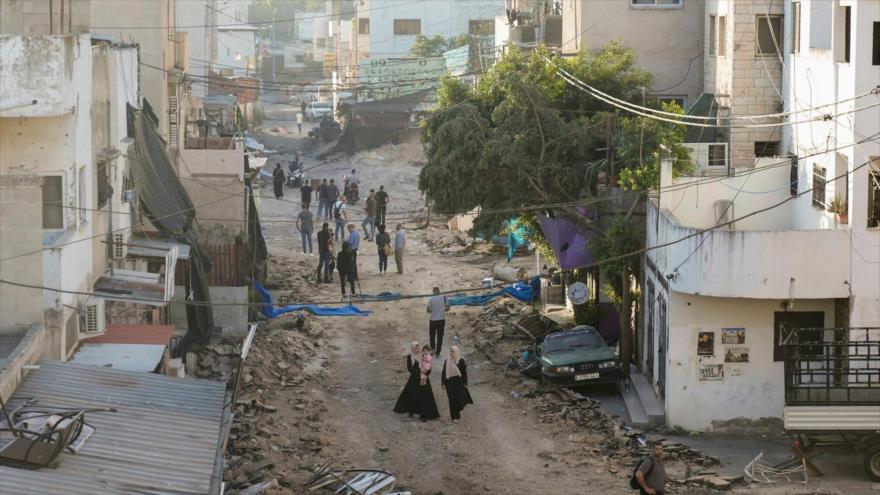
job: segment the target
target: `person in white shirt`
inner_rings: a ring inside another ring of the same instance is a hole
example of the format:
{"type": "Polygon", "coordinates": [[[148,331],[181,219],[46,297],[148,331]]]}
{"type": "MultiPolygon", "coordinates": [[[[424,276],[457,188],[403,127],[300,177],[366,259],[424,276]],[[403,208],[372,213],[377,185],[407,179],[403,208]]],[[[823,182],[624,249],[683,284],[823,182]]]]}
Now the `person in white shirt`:
{"type": "Polygon", "coordinates": [[[296,120],[299,134],[302,135],[303,114],[299,111],[296,116],[296,120]]]}
{"type": "Polygon", "coordinates": [[[346,197],[343,195],[333,204],[332,213],[336,229],[335,238],[337,242],[344,239],[345,235],[344,227],[348,222],[348,213],[346,203],[346,197]]]}
{"type": "Polygon", "coordinates": [[[433,287],[433,296],[429,297],[427,305],[427,311],[430,315],[429,322],[429,338],[430,346],[434,351],[436,356],[440,356],[445,328],[445,311],[449,309],[449,305],[445,296],[441,295],[439,287],[433,287]]]}
{"type": "Polygon", "coordinates": [[[406,243],[406,234],[401,223],[396,226],[396,231],[394,239],[394,255],[397,268],[398,274],[403,274],[403,260],[404,250],[406,243]]]}

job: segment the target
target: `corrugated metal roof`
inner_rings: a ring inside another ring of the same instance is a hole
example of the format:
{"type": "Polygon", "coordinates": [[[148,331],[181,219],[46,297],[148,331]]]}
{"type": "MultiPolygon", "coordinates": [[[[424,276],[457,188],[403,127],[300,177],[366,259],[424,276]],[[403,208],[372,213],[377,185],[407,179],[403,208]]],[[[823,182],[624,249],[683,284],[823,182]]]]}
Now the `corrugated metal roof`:
{"type": "MultiPolygon", "coordinates": [[[[211,494],[216,462],[224,417],[225,384],[208,380],[184,379],[83,365],[43,360],[38,363],[40,367],[30,372],[9,401],[13,409],[27,398],[36,398],[40,406],[71,408],[116,407],[117,413],[86,413],[86,421],[97,429],[77,454],[61,453],[59,468],[33,471],[0,466],[0,493],[12,495],[51,494],[211,494]]],[[[214,491],[220,483],[213,483],[214,491]]]]}
{"type": "Polygon", "coordinates": [[[101,343],[124,344],[144,344],[167,345],[175,330],[174,325],[107,324],[105,334],[87,339],[81,342],[90,344],[101,343]]]}
{"type": "Polygon", "coordinates": [[[139,344],[87,343],[81,345],[71,360],[72,363],[106,367],[115,369],[149,373],[155,370],[163,358],[165,345],[139,344]]]}
{"type": "Polygon", "coordinates": [[[142,236],[132,235],[128,242],[128,252],[129,256],[154,257],[164,258],[169,250],[175,247],[178,249],[178,259],[188,259],[190,248],[188,244],[171,239],[159,239],[147,238],[142,236]]]}

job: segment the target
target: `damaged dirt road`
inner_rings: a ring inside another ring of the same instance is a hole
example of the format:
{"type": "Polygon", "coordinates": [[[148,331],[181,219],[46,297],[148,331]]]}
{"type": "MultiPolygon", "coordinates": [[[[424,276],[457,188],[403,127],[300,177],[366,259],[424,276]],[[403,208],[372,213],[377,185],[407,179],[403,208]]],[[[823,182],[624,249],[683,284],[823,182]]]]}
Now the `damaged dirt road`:
{"type": "MultiPolygon", "coordinates": [[[[442,419],[425,423],[391,412],[398,394],[407,377],[404,358],[410,341],[428,342],[425,298],[391,302],[359,303],[360,307],[374,312],[367,317],[310,318],[311,332],[320,345],[305,350],[302,375],[282,385],[276,377],[267,377],[268,385],[249,367],[245,369],[256,377],[242,394],[245,401],[256,400],[273,412],[259,416],[272,422],[241,432],[231,442],[230,476],[234,486],[248,486],[249,482],[276,477],[281,483],[278,493],[299,493],[311,470],[329,460],[337,467],[386,469],[398,477],[397,487],[409,489],[415,494],[522,493],[581,493],[586,485],[604,492],[622,491],[621,478],[606,471],[572,466],[553,458],[569,447],[566,433],[548,434],[546,428],[515,405],[509,393],[494,386],[498,371],[484,371],[487,361],[464,336],[461,344],[469,367],[470,389],[476,404],[465,409],[461,423],[452,425],[439,377],[440,358],[431,379],[442,419]],[[275,445],[262,460],[236,450],[251,432],[267,439],[262,442],[275,445]],[[269,468],[273,473],[254,473],[269,468]]],[[[364,192],[383,183],[391,196],[388,223],[405,223],[409,234],[404,276],[395,272],[393,259],[388,273],[379,276],[375,244],[363,241],[358,260],[362,292],[368,295],[388,291],[406,294],[428,294],[434,285],[446,289],[478,286],[495,258],[477,254],[460,257],[443,256],[426,242],[449,233],[442,229],[414,230],[410,221],[423,206],[416,187],[419,167],[384,154],[412,152],[418,143],[399,151],[392,146],[326,164],[310,172],[308,176],[341,179],[343,174],[357,167],[364,192]]],[[[302,278],[317,265],[317,256],[302,256],[299,237],[292,223],[299,211],[299,190],[285,188],[285,201],[276,201],[268,184],[264,189],[259,208],[270,255],[269,278],[280,296],[293,292],[301,300],[340,300],[339,283],[314,286],[302,278]]],[[[273,346],[284,345],[285,332],[300,340],[300,332],[283,330],[288,314],[273,321],[255,343],[256,349],[274,354],[261,357],[269,361],[281,354],[273,346]],[[272,344],[265,346],[260,341],[273,335],[272,344]]],[[[477,308],[455,308],[448,314],[444,352],[456,334],[467,335],[470,320],[481,311],[477,308]]],[[[279,372],[276,362],[262,362],[253,355],[248,361],[279,372]]],[[[282,151],[281,140],[264,139],[282,151]]],[[[354,208],[359,218],[363,200],[354,208]]],[[[317,162],[306,158],[306,168],[317,162]]]]}

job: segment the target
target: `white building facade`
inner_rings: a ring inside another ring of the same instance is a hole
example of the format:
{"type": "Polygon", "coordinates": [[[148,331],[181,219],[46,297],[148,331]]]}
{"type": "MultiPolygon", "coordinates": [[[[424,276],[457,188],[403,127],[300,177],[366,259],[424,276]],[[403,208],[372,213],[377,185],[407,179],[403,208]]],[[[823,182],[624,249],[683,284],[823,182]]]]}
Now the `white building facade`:
{"type": "MultiPolygon", "coordinates": [[[[783,342],[792,328],[836,328],[877,327],[880,323],[880,231],[878,227],[880,183],[880,113],[877,94],[854,98],[873,90],[880,82],[880,63],[876,43],[880,5],[873,2],[786,2],[781,46],[785,50],[782,93],[789,121],[803,123],[781,126],[774,131],[782,142],[781,157],[756,157],[747,165],[740,156],[738,165],[726,176],[673,177],[669,165],[662,168],[660,196],[649,201],[644,276],[643,331],[638,344],[642,349],[640,365],[663,403],[668,424],[694,430],[722,430],[730,424],[782,417],[785,404],[783,342]]],[[[739,2],[729,2],[726,12],[738,12],[739,2]]],[[[756,3],[749,2],[749,16],[755,16],[756,3]]]]}

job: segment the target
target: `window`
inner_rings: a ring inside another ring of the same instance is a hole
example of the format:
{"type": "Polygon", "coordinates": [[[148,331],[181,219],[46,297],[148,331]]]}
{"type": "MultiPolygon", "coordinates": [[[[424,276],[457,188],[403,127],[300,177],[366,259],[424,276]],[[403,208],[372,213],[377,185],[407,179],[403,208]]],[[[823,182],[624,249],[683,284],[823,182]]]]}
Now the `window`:
{"type": "Polygon", "coordinates": [[[64,225],[63,218],[62,187],[62,176],[44,176],[42,188],[42,200],[43,208],[42,221],[44,229],[63,229],[64,225]]]}
{"type": "Polygon", "coordinates": [[[873,22],[872,47],[872,65],[880,65],[880,22],[873,22]]]}
{"type": "Polygon", "coordinates": [[[421,33],[421,19],[394,19],[394,35],[416,35],[421,33]]]}
{"type": "Polygon", "coordinates": [[[848,6],[841,6],[836,9],[835,24],[835,44],[834,48],[835,54],[835,61],[839,63],[850,63],[851,41],[851,8],[848,6]]]}
{"type": "Polygon", "coordinates": [[[631,5],[639,7],[657,7],[664,8],[677,7],[682,5],[683,0],[631,0],[631,5]]]}
{"type": "Polygon", "coordinates": [[[873,228],[880,227],[880,157],[872,157],[869,162],[868,179],[868,227],[873,228]]]}
{"type": "Polygon", "coordinates": [[[85,166],[79,168],[77,181],[78,185],[78,196],[79,218],[79,223],[84,223],[87,219],[87,214],[86,216],[88,206],[87,201],[87,189],[85,179],[85,166]]]}
{"type": "Polygon", "coordinates": [[[726,55],[726,16],[718,16],[718,56],[725,57],[726,55]]]}
{"type": "Polygon", "coordinates": [[[726,156],[726,146],[723,144],[710,144],[708,147],[708,167],[725,167],[727,163],[726,156]]]}
{"type": "Polygon", "coordinates": [[[709,15],[709,27],[708,42],[709,50],[708,48],[709,55],[716,55],[716,15],[709,15]]]}
{"type": "Polygon", "coordinates": [[[793,17],[792,22],[792,53],[796,54],[800,52],[801,24],[801,2],[794,2],[792,6],[793,17]]]}
{"type": "Polygon", "coordinates": [[[495,24],[493,20],[469,20],[469,24],[468,33],[472,35],[494,35],[495,24]]]}
{"type": "Polygon", "coordinates": [[[812,206],[819,208],[824,209],[826,205],[825,197],[826,195],[826,169],[814,164],[813,172],[812,206]]]}
{"type": "Polygon", "coordinates": [[[764,142],[760,141],[756,141],[754,144],[754,153],[756,157],[775,157],[779,156],[780,141],[770,141],[764,142]]]}
{"type": "Polygon", "coordinates": [[[358,32],[359,35],[370,35],[370,18],[360,18],[357,20],[358,32]]]}
{"type": "Polygon", "coordinates": [[[816,342],[816,346],[798,346],[799,357],[822,357],[822,341],[825,312],[774,312],[774,338],[773,357],[774,361],[783,361],[785,357],[785,342],[795,343],[794,340],[789,340],[794,329],[811,329],[798,331],[797,344],[816,342]]]}
{"type": "Polygon", "coordinates": [[[782,17],[777,15],[758,15],[756,18],[756,54],[763,56],[781,56],[778,44],[782,41],[781,33],[782,17]]]}
{"type": "Polygon", "coordinates": [[[98,196],[98,207],[101,208],[106,206],[111,194],[111,188],[109,179],[107,162],[98,162],[96,173],[97,174],[98,196]]]}
{"type": "Polygon", "coordinates": [[[799,179],[799,164],[797,155],[791,155],[790,182],[790,195],[795,197],[798,193],[799,179]]]}

